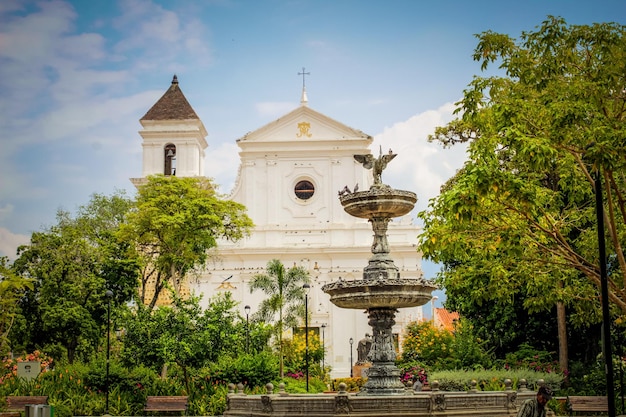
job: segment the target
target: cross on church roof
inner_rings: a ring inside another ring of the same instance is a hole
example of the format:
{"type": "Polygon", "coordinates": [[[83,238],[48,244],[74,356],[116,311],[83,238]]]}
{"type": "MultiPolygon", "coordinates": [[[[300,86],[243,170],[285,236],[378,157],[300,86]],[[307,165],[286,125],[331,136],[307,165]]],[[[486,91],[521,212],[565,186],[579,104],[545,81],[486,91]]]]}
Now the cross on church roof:
{"type": "Polygon", "coordinates": [[[302,75],[303,81],[302,92],[301,101],[301,105],[306,106],[307,106],[308,99],[306,93],[305,81],[305,77],[306,75],[310,75],[310,72],[306,72],[304,67],[302,67],[302,72],[298,72],[298,75],[302,75]]]}
{"type": "Polygon", "coordinates": [[[303,90],[305,87],[305,77],[306,75],[310,75],[310,72],[305,72],[305,67],[303,67],[302,70],[302,72],[299,72],[298,75],[302,75],[303,81],[303,90]]]}

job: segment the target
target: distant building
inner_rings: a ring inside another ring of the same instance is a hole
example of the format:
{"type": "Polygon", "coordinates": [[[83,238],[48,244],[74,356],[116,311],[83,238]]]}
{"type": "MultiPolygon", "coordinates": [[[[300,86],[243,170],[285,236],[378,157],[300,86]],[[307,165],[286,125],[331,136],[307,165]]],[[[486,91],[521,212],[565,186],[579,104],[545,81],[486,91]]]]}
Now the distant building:
{"type": "MultiPolygon", "coordinates": [[[[355,218],[344,212],[338,199],[338,192],[345,188],[367,190],[373,181],[371,173],[354,160],[353,155],[370,153],[371,136],[347,126],[309,107],[306,91],[303,86],[300,107],[236,140],[240,150],[240,161],[236,183],[228,198],[245,205],[256,227],[250,237],[236,243],[220,241],[216,257],[207,264],[206,270],[199,278],[188,281],[188,290],[202,295],[206,307],[210,298],[221,291],[230,291],[239,304],[243,315],[244,305],[250,305],[252,315],[264,295],[260,293],[250,293],[248,283],[255,274],[264,273],[268,261],[278,259],[288,268],[294,265],[302,266],[310,271],[312,279],[309,302],[310,328],[318,332],[326,347],[325,364],[332,366],[332,377],[350,376],[351,347],[348,339],[358,340],[371,331],[363,311],[339,309],[330,303],[328,295],[321,291],[323,285],[340,279],[347,280],[360,279],[371,253],[373,234],[371,226],[366,220],[355,218]]],[[[142,177],[130,180],[137,186],[149,175],[203,176],[205,159],[211,161],[211,153],[205,154],[207,131],[179,88],[178,81],[175,76],[170,87],[142,119],[143,159],[142,177]]],[[[416,246],[419,228],[411,222],[410,215],[393,220],[388,231],[391,255],[403,278],[421,278],[421,255],[416,246]]],[[[399,310],[394,329],[395,337],[401,337],[403,327],[409,323],[423,318],[422,307],[399,310]]]]}
{"type": "Polygon", "coordinates": [[[459,315],[457,312],[453,312],[449,311],[444,308],[434,308],[433,312],[434,314],[433,318],[433,322],[434,326],[451,332],[455,330],[456,323],[459,319],[459,315]]]}

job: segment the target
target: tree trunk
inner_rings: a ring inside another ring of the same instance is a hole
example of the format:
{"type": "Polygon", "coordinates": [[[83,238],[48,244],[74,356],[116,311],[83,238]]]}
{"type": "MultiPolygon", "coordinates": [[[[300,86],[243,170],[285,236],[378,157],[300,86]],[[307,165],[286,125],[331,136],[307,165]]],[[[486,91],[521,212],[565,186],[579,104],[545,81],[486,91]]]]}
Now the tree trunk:
{"type": "Polygon", "coordinates": [[[559,364],[561,372],[563,372],[567,382],[568,358],[568,344],[567,335],[566,312],[565,305],[561,302],[557,302],[557,317],[558,331],[559,353],[559,364]]]}

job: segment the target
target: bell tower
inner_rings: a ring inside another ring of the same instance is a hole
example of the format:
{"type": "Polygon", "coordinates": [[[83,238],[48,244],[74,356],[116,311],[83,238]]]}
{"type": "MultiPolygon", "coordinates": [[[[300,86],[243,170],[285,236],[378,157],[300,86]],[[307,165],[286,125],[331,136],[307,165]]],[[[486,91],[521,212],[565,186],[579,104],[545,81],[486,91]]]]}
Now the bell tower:
{"type": "Polygon", "coordinates": [[[188,177],[204,175],[204,164],[205,150],[208,146],[206,139],[207,132],[203,124],[185,97],[179,86],[177,76],[174,75],[171,86],[140,120],[143,129],[138,132],[142,138],[143,158],[142,177],[130,179],[136,186],[141,184],[147,176],[158,174],[188,177]]]}

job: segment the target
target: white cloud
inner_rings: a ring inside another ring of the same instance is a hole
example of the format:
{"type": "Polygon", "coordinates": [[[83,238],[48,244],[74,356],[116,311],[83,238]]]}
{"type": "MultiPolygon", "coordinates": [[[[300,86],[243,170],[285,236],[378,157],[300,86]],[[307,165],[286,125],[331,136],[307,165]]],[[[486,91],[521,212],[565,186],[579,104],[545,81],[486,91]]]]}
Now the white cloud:
{"type": "Polygon", "coordinates": [[[237,144],[228,142],[220,144],[217,148],[210,147],[207,152],[211,155],[206,159],[205,170],[205,175],[215,180],[216,184],[220,187],[218,191],[223,194],[229,194],[233,189],[236,175],[240,164],[239,151],[240,150],[237,144]]]}
{"type": "Polygon", "coordinates": [[[9,215],[13,212],[14,208],[15,207],[11,204],[5,204],[2,206],[0,206],[0,219],[1,219],[9,215]]]}
{"type": "Polygon", "coordinates": [[[446,149],[436,143],[429,143],[427,139],[428,135],[432,134],[437,126],[443,126],[453,119],[452,111],[456,108],[452,103],[448,103],[435,110],[431,110],[415,115],[406,121],[397,123],[375,136],[372,151],[378,157],[380,146],[385,153],[390,149],[398,155],[388,166],[383,174],[383,181],[395,188],[404,189],[418,193],[417,210],[424,210],[428,204],[428,200],[438,195],[441,186],[461,168],[466,159],[465,146],[459,145],[446,149]]]}
{"type": "Polygon", "coordinates": [[[3,228],[0,228],[0,256],[6,256],[12,260],[17,259],[16,252],[18,246],[26,244],[30,242],[30,236],[18,234],[13,233],[7,229],[3,228]]]}
{"type": "Polygon", "coordinates": [[[115,51],[127,59],[135,61],[137,66],[146,67],[172,65],[177,62],[186,62],[193,56],[194,65],[209,65],[212,61],[208,30],[196,17],[190,14],[168,10],[149,0],[128,0],[119,3],[123,13],[115,20],[114,25],[119,31],[124,33],[123,39],[115,45],[115,51]]]}
{"type": "Polygon", "coordinates": [[[262,102],[254,104],[258,114],[263,117],[272,118],[277,118],[293,110],[297,105],[292,102],[262,102]]]}

